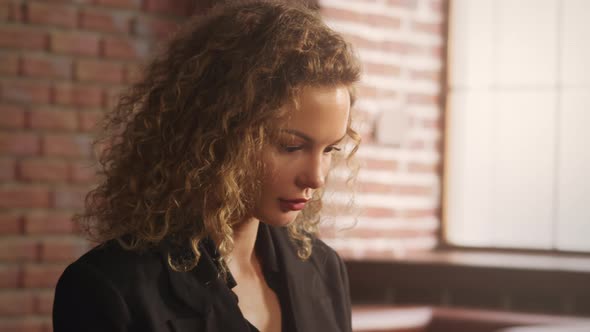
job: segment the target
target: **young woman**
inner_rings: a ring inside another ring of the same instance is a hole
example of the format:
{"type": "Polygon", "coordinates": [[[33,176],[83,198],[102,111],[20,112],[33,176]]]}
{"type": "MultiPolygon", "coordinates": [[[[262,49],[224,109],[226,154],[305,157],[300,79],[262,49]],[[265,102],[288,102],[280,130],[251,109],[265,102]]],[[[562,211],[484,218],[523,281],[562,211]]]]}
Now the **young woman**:
{"type": "Polygon", "coordinates": [[[105,119],[105,135],[99,142],[103,180],[86,198],[86,211],[77,218],[99,245],[67,267],[56,288],[53,316],[54,331],[187,331],[302,331],[309,332],[351,331],[349,290],[346,270],[338,254],[315,237],[321,206],[322,188],[332,162],[347,141],[355,152],[360,139],[351,126],[352,85],[359,79],[359,68],[348,44],[308,9],[283,2],[245,1],[214,8],[208,15],[191,20],[170,44],[165,53],[150,63],[143,80],[136,84],[105,119]]]}

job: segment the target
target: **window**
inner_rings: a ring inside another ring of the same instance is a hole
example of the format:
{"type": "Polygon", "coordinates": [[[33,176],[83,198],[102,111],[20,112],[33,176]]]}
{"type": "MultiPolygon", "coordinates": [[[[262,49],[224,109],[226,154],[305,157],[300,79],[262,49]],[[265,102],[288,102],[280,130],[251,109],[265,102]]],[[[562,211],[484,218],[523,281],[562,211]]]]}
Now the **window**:
{"type": "Polygon", "coordinates": [[[449,76],[448,85],[444,223],[446,241],[452,245],[465,246],[534,249],[590,252],[590,111],[590,43],[587,36],[590,31],[590,0],[456,0],[451,2],[449,45],[449,76]]]}

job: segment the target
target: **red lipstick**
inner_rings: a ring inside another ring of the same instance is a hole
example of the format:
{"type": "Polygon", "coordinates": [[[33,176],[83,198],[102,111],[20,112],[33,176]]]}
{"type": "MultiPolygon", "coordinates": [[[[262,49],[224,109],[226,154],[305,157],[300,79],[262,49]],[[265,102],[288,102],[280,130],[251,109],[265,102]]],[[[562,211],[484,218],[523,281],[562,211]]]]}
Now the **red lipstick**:
{"type": "Polygon", "coordinates": [[[286,200],[280,199],[279,202],[280,200],[281,209],[285,211],[299,211],[303,209],[308,200],[306,199],[300,199],[286,200]]]}

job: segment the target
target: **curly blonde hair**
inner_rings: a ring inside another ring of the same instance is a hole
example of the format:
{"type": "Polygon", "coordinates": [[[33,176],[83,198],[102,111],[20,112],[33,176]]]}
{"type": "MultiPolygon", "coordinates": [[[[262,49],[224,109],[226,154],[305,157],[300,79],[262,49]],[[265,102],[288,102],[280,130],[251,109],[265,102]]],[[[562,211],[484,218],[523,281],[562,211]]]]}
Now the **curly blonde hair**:
{"type": "MultiPolygon", "coordinates": [[[[95,143],[103,149],[99,154],[102,182],[86,196],[86,210],[75,217],[93,240],[101,243],[115,238],[128,249],[139,250],[155,246],[165,239],[190,246],[193,256],[188,266],[194,266],[200,257],[198,243],[207,237],[216,244],[223,258],[233,250],[232,225],[248,216],[260,189],[260,178],[264,168],[258,156],[275,134],[277,121],[285,115],[285,104],[296,99],[303,86],[344,86],[351,88],[359,79],[359,66],[349,44],[338,34],[324,24],[318,14],[302,6],[274,1],[242,1],[215,7],[205,16],[193,17],[177,34],[162,53],[146,67],[143,78],[124,94],[115,108],[104,117],[102,134],[95,143]]],[[[289,227],[290,236],[298,245],[300,258],[305,259],[311,254],[311,236],[317,233],[322,192],[318,192],[311,203],[289,227]]],[[[354,142],[353,155],[360,141],[359,135],[348,124],[348,135],[354,142]]],[[[171,266],[181,269],[185,263],[171,262],[171,266]]]]}

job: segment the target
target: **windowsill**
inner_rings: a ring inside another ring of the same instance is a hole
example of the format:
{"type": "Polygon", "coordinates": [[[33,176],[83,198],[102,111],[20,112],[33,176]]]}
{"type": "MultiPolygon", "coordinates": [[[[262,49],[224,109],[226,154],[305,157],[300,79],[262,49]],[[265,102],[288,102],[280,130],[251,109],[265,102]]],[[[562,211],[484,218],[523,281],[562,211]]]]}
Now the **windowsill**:
{"type": "MultiPolygon", "coordinates": [[[[413,253],[401,258],[393,259],[391,263],[457,266],[518,270],[556,271],[590,273],[590,256],[563,254],[531,253],[494,252],[476,251],[472,251],[457,249],[444,249],[421,253],[413,253]]],[[[381,261],[380,260],[365,259],[361,261],[381,261]]],[[[358,261],[352,258],[346,261],[358,261]]]]}
{"type": "Polygon", "coordinates": [[[345,259],[349,275],[353,303],[362,304],[420,305],[451,307],[465,307],[535,313],[580,316],[590,316],[590,257],[582,255],[488,252],[450,249],[410,254],[405,257],[391,260],[364,260],[345,259]]]}

